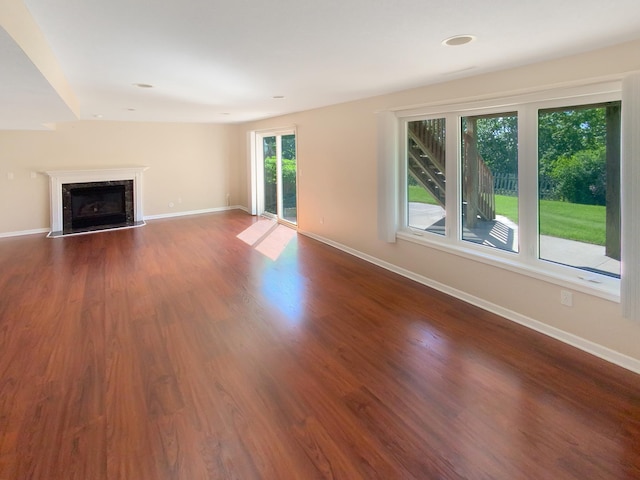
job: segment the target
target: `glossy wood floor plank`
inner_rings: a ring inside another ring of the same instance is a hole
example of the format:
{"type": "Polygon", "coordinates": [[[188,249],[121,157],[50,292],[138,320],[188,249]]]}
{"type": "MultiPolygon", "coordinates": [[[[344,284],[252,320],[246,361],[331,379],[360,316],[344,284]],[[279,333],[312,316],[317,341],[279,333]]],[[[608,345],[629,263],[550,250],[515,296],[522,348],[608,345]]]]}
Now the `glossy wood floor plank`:
{"type": "Polygon", "coordinates": [[[295,238],[275,262],[235,237],[258,220],[239,211],[151,222],[143,228],[55,239],[32,236],[0,240],[0,479],[162,480],[167,479],[640,479],[640,377],[496,316],[395,275],[305,237],[295,238]]]}

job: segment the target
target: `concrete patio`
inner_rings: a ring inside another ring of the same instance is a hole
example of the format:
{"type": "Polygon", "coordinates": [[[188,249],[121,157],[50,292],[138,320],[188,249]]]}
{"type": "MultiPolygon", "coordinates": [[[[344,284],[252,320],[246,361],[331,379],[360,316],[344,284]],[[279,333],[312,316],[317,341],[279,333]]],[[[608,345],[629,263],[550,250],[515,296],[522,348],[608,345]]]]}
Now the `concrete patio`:
{"type": "MultiPolygon", "coordinates": [[[[540,255],[542,259],[583,269],[587,271],[617,276],[620,274],[620,262],[605,256],[605,247],[559,238],[547,236],[540,236],[540,255]]],[[[496,220],[490,221],[478,221],[477,226],[472,230],[463,228],[463,239],[471,242],[482,244],[509,251],[517,252],[518,240],[518,226],[505,217],[496,215],[496,220]]],[[[433,233],[444,234],[444,210],[441,206],[409,202],[409,217],[413,228],[423,229],[433,233]]]]}

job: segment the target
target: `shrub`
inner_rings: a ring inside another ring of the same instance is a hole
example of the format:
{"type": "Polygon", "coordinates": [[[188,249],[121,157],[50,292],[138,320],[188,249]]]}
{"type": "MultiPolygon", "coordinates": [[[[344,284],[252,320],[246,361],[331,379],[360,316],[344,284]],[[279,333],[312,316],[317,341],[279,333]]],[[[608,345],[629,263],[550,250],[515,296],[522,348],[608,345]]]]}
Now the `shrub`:
{"type": "MultiPolygon", "coordinates": [[[[296,181],[296,159],[282,158],[282,180],[284,184],[291,184],[295,185],[296,181]]],[[[268,157],[264,159],[264,178],[267,183],[276,183],[277,172],[276,157],[268,157]]]]}
{"type": "Polygon", "coordinates": [[[582,150],[571,156],[559,158],[554,164],[550,174],[556,185],[557,192],[560,198],[566,201],[579,204],[600,205],[606,205],[606,152],[604,146],[591,150],[582,150]]]}

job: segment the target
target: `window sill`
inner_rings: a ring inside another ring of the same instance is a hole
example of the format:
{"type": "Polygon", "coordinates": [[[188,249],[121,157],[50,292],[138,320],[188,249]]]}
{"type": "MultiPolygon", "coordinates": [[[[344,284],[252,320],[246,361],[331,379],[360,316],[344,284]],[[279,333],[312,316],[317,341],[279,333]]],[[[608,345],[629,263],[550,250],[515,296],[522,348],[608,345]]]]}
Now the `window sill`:
{"type": "Polygon", "coordinates": [[[401,240],[421,245],[471,260],[524,275],[569,289],[615,302],[620,303],[620,280],[570,267],[566,267],[535,259],[528,263],[521,259],[519,254],[498,251],[493,252],[487,247],[465,245],[461,242],[453,243],[444,238],[439,238],[435,235],[414,233],[411,229],[397,232],[396,237],[401,240]]]}

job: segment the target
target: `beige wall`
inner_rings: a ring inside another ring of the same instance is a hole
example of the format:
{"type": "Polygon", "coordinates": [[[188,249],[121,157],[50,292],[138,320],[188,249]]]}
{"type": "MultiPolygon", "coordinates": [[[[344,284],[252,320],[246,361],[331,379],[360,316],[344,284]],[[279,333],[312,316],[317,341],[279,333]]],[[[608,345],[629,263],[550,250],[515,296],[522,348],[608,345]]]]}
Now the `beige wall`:
{"type": "MultiPolygon", "coordinates": [[[[232,194],[239,186],[238,172],[231,160],[238,156],[236,126],[216,125],[80,121],[56,125],[56,131],[0,131],[0,234],[49,228],[49,190],[48,177],[40,174],[31,179],[31,173],[55,169],[83,169],[141,165],[151,167],[144,174],[144,216],[177,213],[227,206],[227,193],[232,194]],[[8,173],[13,173],[13,180],[8,179],[8,173]],[[169,202],[174,202],[174,207],[169,207],[169,202]]],[[[237,201],[233,195],[230,202],[237,201]]]]}
{"type": "MultiPolygon", "coordinates": [[[[578,292],[574,292],[574,308],[559,305],[559,286],[423,246],[401,240],[392,245],[377,240],[376,111],[422,104],[504,96],[509,93],[521,93],[563,85],[587,84],[608,79],[621,78],[623,73],[640,69],[640,42],[633,42],[604,50],[546,63],[454,81],[407,91],[243,125],[238,133],[243,138],[251,131],[295,124],[298,129],[299,199],[298,219],[300,230],[322,237],[412,272],[513,313],[512,318],[522,316],[541,323],[545,330],[558,328],[560,335],[575,339],[586,345],[593,341],[594,350],[611,349],[614,357],[624,360],[626,355],[636,368],[640,363],[640,325],[621,318],[619,304],[578,292]]],[[[246,159],[246,151],[239,156],[246,159]]]]}

